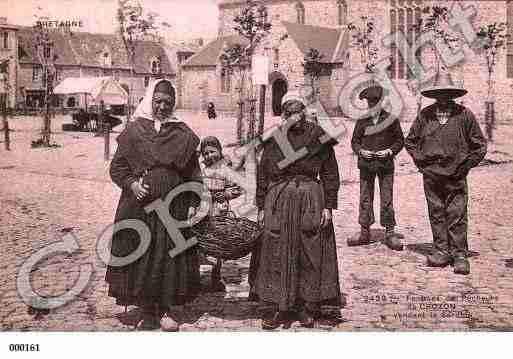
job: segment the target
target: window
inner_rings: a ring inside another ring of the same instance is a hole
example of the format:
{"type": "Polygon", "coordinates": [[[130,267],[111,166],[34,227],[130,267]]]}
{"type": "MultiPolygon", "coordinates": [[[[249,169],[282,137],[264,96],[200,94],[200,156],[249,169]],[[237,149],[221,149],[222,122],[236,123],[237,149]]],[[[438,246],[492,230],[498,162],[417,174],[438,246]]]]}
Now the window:
{"type": "Polygon", "coordinates": [[[304,5],[300,2],[299,1],[296,5],[297,19],[297,23],[300,24],[305,24],[305,10],[304,5]]]}
{"type": "Polygon", "coordinates": [[[105,67],[111,67],[112,65],[112,59],[110,54],[108,51],[104,51],[101,56],[101,64],[105,67]]]}
{"type": "Polygon", "coordinates": [[[32,81],[35,82],[39,82],[41,79],[41,68],[36,66],[33,67],[32,81]]]}
{"type": "Polygon", "coordinates": [[[338,18],[338,25],[345,25],[347,22],[347,5],[345,1],[343,0],[337,0],[338,18]]]}
{"type": "Polygon", "coordinates": [[[161,72],[161,64],[160,59],[156,58],[153,58],[151,62],[151,73],[154,74],[160,74],[161,72]]]}
{"type": "Polygon", "coordinates": [[[507,48],[507,78],[513,78],[513,1],[509,0],[506,4],[507,4],[507,22],[509,38],[506,40],[508,41],[507,48]]]}
{"type": "Polygon", "coordinates": [[[44,48],[44,56],[46,59],[50,59],[51,57],[51,47],[47,45],[44,48]]]}
{"type": "MultiPolygon", "coordinates": [[[[418,34],[413,27],[421,19],[422,5],[422,0],[390,0],[390,15],[391,33],[394,34],[398,39],[398,34],[403,33],[410,44],[414,42],[420,34],[418,34]]],[[[407,48],[402,51],[393,44],[391,47],[392,58],[390,71],[392,79],[406,79],[411,78],[412,74],[411,69],[408,68],[407,63],[401,54],[407,52],[407,48]]],[[[407,56],[411,56],[409,53],[407,56]]]]}
{"type": "Polygon", "coordinates": [[[225,69],[222,69],[221,72],[221,92],[224,93],[229,93],[231,90],[231,75],[229,71],[225,69]]]}
{"type": "Polygon", "coordinates": [[[150,78],[149,76],[145,76],[144,79],[144,86],[145,88],[148,87],[150,79],[150,78]]]}
{"type": "Polygon", "coordinates": [[[2,35],[2,44],[4,49],[8,49],[9,47],[9,36],[8,32],[3,32],[2,35]]]}

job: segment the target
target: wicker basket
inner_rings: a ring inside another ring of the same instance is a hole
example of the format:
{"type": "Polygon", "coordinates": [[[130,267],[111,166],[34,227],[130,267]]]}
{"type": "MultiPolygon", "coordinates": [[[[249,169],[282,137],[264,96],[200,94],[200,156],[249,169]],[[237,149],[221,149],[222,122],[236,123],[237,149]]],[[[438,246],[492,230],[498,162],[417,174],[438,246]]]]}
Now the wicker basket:
{"type": "Polygon", "coordinates": [[[233,212],[229,212],[225,215],[211,217],[207,217],[191,228],[198,241],[201,249],[208,255],[225,260],[235,260],[247,256],[255,247],[260,239],[262,231],[257,223],[246,218],[240,217],[236,217],[233,212]]]}

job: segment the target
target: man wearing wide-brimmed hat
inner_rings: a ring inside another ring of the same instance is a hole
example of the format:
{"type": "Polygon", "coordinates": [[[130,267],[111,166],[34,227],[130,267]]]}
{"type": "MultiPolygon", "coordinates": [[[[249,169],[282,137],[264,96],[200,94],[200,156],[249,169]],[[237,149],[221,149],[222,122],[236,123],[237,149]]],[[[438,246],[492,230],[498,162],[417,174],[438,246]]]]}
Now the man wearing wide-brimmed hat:
{"type": "Polygon", "coordinates": [[[467,218],[468,189],[466,178],[470,170],[479,164],[486,154],[487,144],[476,118],[470,110],[454,102],[455,98],[463,96],[468,92],[464,89],[453,85],[450,75],[446,74],[436,76],[435,85],[422,91],[422,95],[436,100],[435,103],[423,109],[413,124],[404,145],[423,175],[425,192],[435,247],[435,251],[428,257],[428,265],[436,267],[445,267],[453,263],[455,274],[470,274],[470,265],[468,261],[467,218]]]}
{"type": "Polygon", "coordinates": [[[400,251],[404,248],[394,231],[396,223],[393,201],[394,167],[394,158],[404,147],[404,136],[398,119],[393,117],[387,112],[379,108],[385,96],[385,91],[376,81],[371,81],[359,95],[360,100],[366,99],[369,109],[376,114],[363,119],[357,120],[351,142],[353,151],[358,157],[358,167],[360,171],[360,190],[359,223],[361,227],[360,236],[348,239],[348,246],[366,245],[371,242],[370,226],[375,222],[373,205],[375,182],[378,176],[380,192],[380,223],[386,229],[384,243],[391,249],[400,251]],[[376,112],[371,109],[378,109],[376,112]]]}

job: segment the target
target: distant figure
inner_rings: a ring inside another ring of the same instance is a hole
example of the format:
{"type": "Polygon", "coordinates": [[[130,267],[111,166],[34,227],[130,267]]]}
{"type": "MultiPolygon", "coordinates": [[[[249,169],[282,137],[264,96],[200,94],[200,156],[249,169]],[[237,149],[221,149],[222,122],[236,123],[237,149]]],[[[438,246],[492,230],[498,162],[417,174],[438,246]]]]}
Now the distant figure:
{"type": "Polygon", "coordinates": [[[215,106],[213,102],[209,102],[208,105],[207,110],[208,118],[211,119],[216,119],[217,115],[216,114],[215,106]]]}

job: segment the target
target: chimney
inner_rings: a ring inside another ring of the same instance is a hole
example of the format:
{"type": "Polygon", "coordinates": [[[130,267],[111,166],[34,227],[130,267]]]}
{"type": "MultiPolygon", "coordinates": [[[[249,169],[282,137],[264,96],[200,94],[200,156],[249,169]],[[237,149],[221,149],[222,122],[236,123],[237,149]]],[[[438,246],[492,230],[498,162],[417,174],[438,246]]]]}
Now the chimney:
{"type": "Polygon", "coordinates": [[[3,25],[7,24],[7,17],[0,17],[0,25],[5,24],[3,25]]]}

